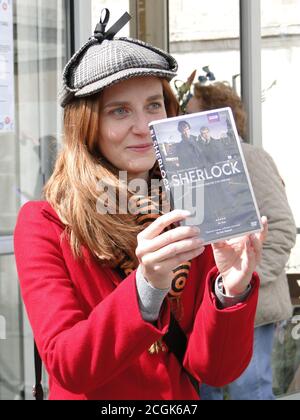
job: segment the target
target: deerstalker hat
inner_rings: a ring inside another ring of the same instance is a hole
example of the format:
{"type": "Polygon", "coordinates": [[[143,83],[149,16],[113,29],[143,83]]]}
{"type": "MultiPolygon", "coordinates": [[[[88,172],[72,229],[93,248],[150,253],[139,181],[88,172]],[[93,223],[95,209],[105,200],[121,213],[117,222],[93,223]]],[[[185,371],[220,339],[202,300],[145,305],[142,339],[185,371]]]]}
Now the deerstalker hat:
{"type": "Polygon", "coordinates": [[[176,74],[178,67],[176,60],[169,54],[147,43],[131,38],[114,38],[116,34],[131,18],[128,13],[124,14],[106,33],[105,29],[109,19],[109,13],[108,9],[103,9],[100,21],[95,29],[94,36],[90,38],[86,44],[76,52],[67,64],[63,73],[63,86],[59,98],[61,106],[64,107],[76,98],[89,96],[99,92],[105,88],[126,79],[139,76],[155,76],[164,78],[170,81],[176,74]]]}

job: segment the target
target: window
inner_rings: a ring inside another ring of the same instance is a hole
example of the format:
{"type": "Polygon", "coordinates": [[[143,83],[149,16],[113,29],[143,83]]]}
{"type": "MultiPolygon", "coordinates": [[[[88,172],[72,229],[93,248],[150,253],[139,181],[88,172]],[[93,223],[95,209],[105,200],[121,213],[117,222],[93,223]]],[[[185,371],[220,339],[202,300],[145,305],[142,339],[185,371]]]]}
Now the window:
{"type": "Polygon", "coordinates": [[[0,400],[19,399],[24,397],[24,386],[23,345],[22,338],[19,331],[22,330],[22,308],[20,304],[18,289],[18,282],[16,274],[14,270],[14,256],[1,256],[0,258],[0,294],[1,298],[0,305],[0,315],[1,319],[0,334],[0,400]]]}
{"type": "Polygon", "coordinates": [[[178,80],[186,81],[193,70],[197,70],[197,77],[202,76],[206,77],[206,72],[203,67],[209,66],[209,70],[213,73],[218,81],[227,81],[232,85],[236,86],[237,90],[240,91],[240,57],[239,0],[227,0],[225,1],[213,0],[206,2],[202,2],[190,0],[174,0],[169,1],[170,51],[175,57],[179,63],[178,80]]]}
{"type": "Polygon", "coordinates": [[[297,226],[300,227],[300,211],[299,184],[300,175],[299,156],[299,144],[298,113],[300,92],[299,75],[300,53],[300,0],[262,0],[262,72],[263,94],[263,147],[270,152],[278,165],[287,189],[289,200],[293,210],[297,226]]]}
{"type": "Polygon", "coordinates": [[[13,399],[24,398],[25,393],[30,396],[33,383],[33,343],[30,328],[26,327],[26,316],[23,323],[23,312],[19,296],[17,276],[13,254],[12,235],[20,206],[29,200],[41,200],[42,187],[51,173],[61,135],[62,112],[57,103],[57,95],[61,85],[61,74],[66,61],[67,51],[66,16],[67,0],[59,0],[47,2],[39,0],[7,0],[1,2],[0,25],[0,78],[1,82],[0,121],[0,336],[0,399],[13,399]],[[23,388],[25,380],[27,389],[23,388]]]}
{"type": "MultiPolygon", "coordinates": [[[[286,187],[288,198],[293,211],[297,226],[300,227],[300,207],[299,184],[300,175],[299,154],[299,128],[298,130],[300,89],[299,78],[300,52],[300,0],[261,0],[262,22],[262,81],[263,91],[262,95],[263,107],[263,146],[274,158],[286,187]]],[[[295,313],[293,319],[278,326],[277,329],[274,353],[274,389],[277,395],[283,395],[300,392],[300,341],[297,332],[297,320],[299,320],[299,309],[295,309],[295,313]]],[[[300,280],[300,239],[298,234],[297,245],[293,251],[288,266],[288,273],[299,273],[300,280]]]]}

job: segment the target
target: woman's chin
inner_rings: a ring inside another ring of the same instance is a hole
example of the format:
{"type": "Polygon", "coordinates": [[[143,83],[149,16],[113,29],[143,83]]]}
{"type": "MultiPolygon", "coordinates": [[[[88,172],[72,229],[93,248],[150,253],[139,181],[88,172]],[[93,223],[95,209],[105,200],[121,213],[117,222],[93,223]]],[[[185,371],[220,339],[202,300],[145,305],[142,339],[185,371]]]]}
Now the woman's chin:
{"type": "Polygon", "coordinates": [[[132,174],[139,174],[147,172],[149,172],[153,167],[155,165],[156,159],[143,157],[139,159],[133,160],[127,163],[127,171],[132,174]]]}

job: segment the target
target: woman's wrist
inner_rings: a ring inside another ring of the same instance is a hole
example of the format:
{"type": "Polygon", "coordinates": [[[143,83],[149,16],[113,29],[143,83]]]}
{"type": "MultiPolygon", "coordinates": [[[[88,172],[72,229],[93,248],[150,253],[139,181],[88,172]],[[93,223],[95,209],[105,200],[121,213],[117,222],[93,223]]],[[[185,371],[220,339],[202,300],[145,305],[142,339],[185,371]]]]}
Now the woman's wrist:
{"type": "Polygon", "coordinates": [[[245,279],[241,284],[233,286],[230,286],[230,282],[226,281],[226,279],[225,277],[221,275],[223,283],[223,285],[226,296],[234,298],[244,294],[248,289],[251,281],[252,276],[249,280],[247,279],[245,279]]]}
{"type": "Polygon", "coordinates": [[[167,289],[170,289],[173,275],[166,276],[168,275],[162,276],[160,275],[158,279],[154,278],[153,274],[152,276],[151,276],[147,274],[141,265],[140,264],[139,269],[145,280],[146,281],[154,288],[163,291],[167,289]]]}
{"type": "Polygon", "coordinates": [[[223,283],[223,287],[225,295],[230,298],[235,298],[240,296],[244,294],[248,289],[249,285],[238,288],[230,288],[226,287],[223,283]]]}
{"type": "Polygon", "coordinates": [[[252,289],[250,283],[247,287],[242,293],[233,296],[231,295],[227,295],[225,291],[223,280],[222,276],[221,275],[216,279],[215,286],[215,293],[218,299],[220,306],[222,309],[231,307],[236,305],[239,303],[243,303],[248,297],[252,289]]]}
{"type": "Polygon", "coordinates": [[[224,295],[229,298],[237,299],[244,296],[248,291],[251,286],[250,285],[250,281],[248,282],[243,282],[243,284],[236,286],[232,287],[228,285],[228,282],[226,282],[226,278],[224,278],[221,273],[217,279],[218,284],[222,284],[223,290],[224,295]]]}
{"type": "Polygon", "coordinates": [[[136,284],[138,295],[139,305],[141,314],[143,319],[148,322],[153,322],[158,319],[162,304],[170,289],[163,290],[157,289],[153,287],[150,283],[146,281],[141,271],[141,267],[139,266],[136,272],[136,284]]]}

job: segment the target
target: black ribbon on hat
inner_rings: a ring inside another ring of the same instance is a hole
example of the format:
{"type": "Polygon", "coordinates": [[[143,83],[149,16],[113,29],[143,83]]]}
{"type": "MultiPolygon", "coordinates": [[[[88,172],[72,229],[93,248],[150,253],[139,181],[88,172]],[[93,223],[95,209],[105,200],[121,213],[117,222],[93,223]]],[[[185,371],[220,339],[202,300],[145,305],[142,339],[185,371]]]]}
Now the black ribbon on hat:
{"type": "Polygon", "coordinates": [[[110,18],[110,11],[106,8],[101,11],[100,21],[97,25],[94,32],[94,36],[100,43],[104,40],[112,40],[117,33],[131,20],[131,16],[126,12],[106,33],[106,27],[110,18]]]}

